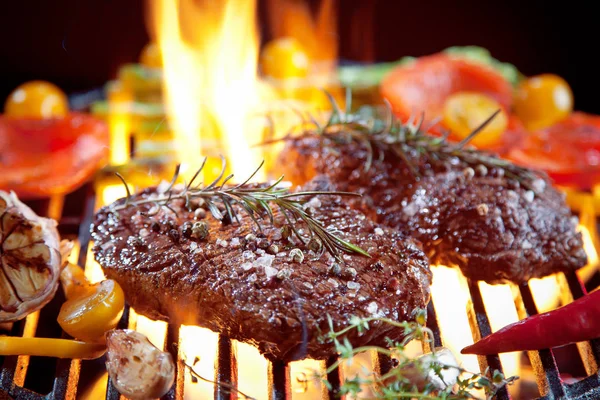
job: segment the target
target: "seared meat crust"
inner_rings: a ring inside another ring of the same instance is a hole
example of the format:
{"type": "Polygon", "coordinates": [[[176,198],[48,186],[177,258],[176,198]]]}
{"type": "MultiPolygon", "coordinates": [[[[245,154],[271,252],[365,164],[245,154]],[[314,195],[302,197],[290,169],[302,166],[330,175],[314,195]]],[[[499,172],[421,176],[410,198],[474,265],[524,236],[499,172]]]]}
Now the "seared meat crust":
{"type": "Polygon", "coordinates": [[[364,146],[357,142],[341,143],[311,134],[288,140],[277,164],[287,179],[299,185],[320,174],[326,175],[335,185],[335,189],[362,193],[364,198],[353,204],[378,222],[407,233],[421,242],[432,264],[457,265],[468,278],[494,283],[512,282],[521,283],[556,272],[575,270],[587,264],[581,236],[576,230],[577,222],[566,205],[562,194],[552,187],[549,179],[541,177],[534,182],[537,194],[505,176],[504,170],[497,168],[489,170],[483,166],[470,167],[457,158],[445,164],[431,163],[424,157],[412,157],[419,174],[418,180],[399,156],[391,152],[376,153],[370,169],[364,170],[368,152],[364,146]]]}
{"type": "MultiPolygon", "coordinates": [[[[173,202],[172,207],[178,211],[178,216],[164,209],[154,216],[145,215],[153,205],[132,206],[116,213],[106,206],[98,212],[92,227],[93,253],[108,277],[114,279],[123,287],[128,302],[139,314],[177,324],[195,324],[254,345],[268,358],[289,361],[308,357],[321,359],[336,353],[332,343],[319,343],[319,333],[328,331],[327,315],[331,317],[336,329],[346,326],[351,316],[365,317],[380,316],[400,321],[414,319],[416,309],[424,309],[429,299],[430,273],[426,257],[414,240],[392,229],[381,227],[358,211],[347,206],[339,196],[317,196],[306,204],[324,225],[335,228],[340,236],[368,251],[372,258],[356,254],[344,254],[341,266],[327,252],[319,256],[295,239],[286,239],[282,228],[284,221],[282,214],[275,213],[275,226],[264,223],[262,234],[258,232],[252,221],[245,213],[239,212],[241,224],[223,224],[202,212],[188,212],[182,202],[173,202]],[[207,223],[209,236],[190,234],[190,222],[207,223]]],[[[385,336],[395,339],[402,338],[402,330],[373,322],[371,329],[360,337],[353,333],[349,338],[355,347],[366,344],[385,345],[385,336]]],[[[133,199],[147,198],[157,193],[157,188],[149,188],[133,199]]]]}

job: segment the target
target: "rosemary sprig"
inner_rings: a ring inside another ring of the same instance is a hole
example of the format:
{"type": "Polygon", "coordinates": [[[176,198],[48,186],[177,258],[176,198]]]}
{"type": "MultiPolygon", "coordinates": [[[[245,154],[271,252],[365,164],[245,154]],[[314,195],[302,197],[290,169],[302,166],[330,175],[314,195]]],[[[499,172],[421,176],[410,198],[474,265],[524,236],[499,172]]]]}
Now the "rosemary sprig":
{"type": "Polygon", "coordinates": [[[302,207],[310,196],[321,195],[360,196],[359,194],[339,191],[306,191],[292,192],[280,186],[283,176],[267,186],[249,185],[248,183],[264,165],[264,160],[259,166],[245,181],[236,185],[227,185],[233,177],[232,173],[224,178],[227,165],[225,159],[221,156],[222,166],[219,176],[207,185],[196,182],[206,163],[206,158],[188,183],[184,183],[182,190],[175,190],[175,183],[179,180],[180,166],[177,166],[169,187],[159,197],[134,200],[123,177],[118,175],[127,190],[125,202],[112,205],[113,212],[117,212],[126,208],[153,203],[155,212],[165,208],[177,214],[170,205],[174,200],[184,200],[186,208],[191,211],[192,200],[201,199],[214,218],[221,221],[239,222],[235,206],[247,213],[261,232],[262,230],[261,220],[267,220],[271,225],[275,224],[273,205],[278,208],[297,239],[306,245],[311,241],[316,242],[319,249],[328,252],[338,261],[343,262],[340,253],[355,253],[370,257],[365,250],[341,238],[302,207]],[[307,226],[309,238],[305,237],[296,226],[301,221],[307,226]]]}
{"type": "Polygon", "coordinates": [[[335,143],[357,142],[367,150],[367,156],[364,166],[365,171],[369,171],[376,153],[381,160],[386,152],[394,154],[406,165],[416,180],[421,178],[417,167],[423,160],[436,165],[446,164],[458,160],[466,166],[475,168],[481,165],[490,168],[502,169],[506,177],[515,181],[527,188],[537,192],[534,180],[545,177],[543,173],[535,171],[516,165],[493,154],[478,150],[468,146],[469,142],[487,126],[499,112],[494,113],[462,141],[458,143],[447,141],[448,131],[440,137],[427,133],[432,126],[423,127],[424,116],[422,114],[416,122],[412,116],[405,124],[396,119],[389,102],[385,101],[387,115],[383,117],[349,112],[351,97],[348,90],[346,97],[346,111],[342,112],[332,95],[328,95],[333,110],[325,125],[316,124],[316,119],[311,115],[301,127],[281,138],[272,140],[264,144],[297,138],[296,132],[300,131],[300,137],[316,134],[335,143]]]}
{"type": "Polygon", "coordinates": [[[487,399],[491,399],[502,387],[512,384],[518,377],[505,378],[501,372],[496,370],[492,371],[487,370],[483,373],[472,373],[459,366],[447,363],[437,357],[435,351],[428,357],[409,357],[404,350],[411,339],[429,343],[429,347],[433,348],[432,343],[433,334],[425,325],[425,311],[420,311],[415,322],[400,322],[384,318],[374,317],[366,318],[352,317],[348,325],[338,331],[334,330],[333,322],[329,318],[329,332],[321,336],[321,340],[332,343],[339,354],[338,360],[323,373],[316,372],[314,377],[330,387],[327,375],[359,353],[370,350],[395,359],[398,364],[388,372],[382,375],[367,371],[351,378],[346,377],[340,387],[340,394],[355,398],[368,387],[376,399],[428,399],[432,400],[443,399],[477,399],[472,390],[483,389],[487,399]],[[388,348],[373,346],[353,347],[345,335],[355,329],[359,335],[368,330],[374,321],[404,329],[405,338],[400,342],[390,341],[388,348]],[[427,377],[431,371],[446,384],[446,388],[442,388],[430,382],[424,384],[415,382],[415,376],[427,377]],[[455,385],[445,381],[444,371],[455,370],[459,375],[455,385]]]}

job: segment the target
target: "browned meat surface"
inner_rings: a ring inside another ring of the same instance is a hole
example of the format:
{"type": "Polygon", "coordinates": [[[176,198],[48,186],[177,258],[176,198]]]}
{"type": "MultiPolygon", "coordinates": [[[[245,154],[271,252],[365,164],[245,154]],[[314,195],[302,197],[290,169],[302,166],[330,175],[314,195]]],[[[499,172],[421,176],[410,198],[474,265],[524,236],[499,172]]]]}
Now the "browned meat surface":
{"type": "Polygon", "coordinates": [[[335,184],[335,189],[363,193],[359,207],[378,222],[402,230],[421,242],[432,264],[453,265],[459,266],[467,277],[492,283],[510,281],[519,283],[556,272],[574,270],[586,264],[586,258],[580,234],[576,232],[576,220],[572,216],[561,195],[545,177],[533,181],[535,192],[524,187],[515,180],[506,178],[508,174],[502,168],[471,167],[455,157],[452,162],[430,162],[426,155],[407,154],[417,171],[418,180],[400,157],[390,151],[375,155],[372,165],[366,172],[364,168],[368,153],[364,145],[357,142],[341,142],[310,134],[287,141],[278,165],[286,179],[300,185],[317,175],[324,174],[335,184]]]}
{"type": "MultiPolygon", "coordinates": [[[[178,211],[178,217],[165,209],[152,217],[141,213],[150,211],[151,205],[132,206],[114,214],[107,206],[99,211],[92,226],[95,256],[109,278],[117,280],[124,290],[128,301],[138,313],[175,324],[196,324],[235,339],[253,344],[268,358],[289,361],[308,357],[322,359],[335,353],[333,345],[318,342],[319,331],[328,331],[327,316],[331,316],[336,329],[346,325],[353,314],[360,317],[379,316],[400,320],[412,320],[416,309],[425,307],[429,297],[430,273],[426,257],[413,240],[394,230],[380,226],[356,210],[348,207],[339,196],[318,196],[309,201],[312,211],[325,225],[336,229],[341,237],[369,251],[371,258],[356,254],[344,254],[341,266],[328,252],[319,257],[296,239],[289,239],[282,228],[284,222],[282,214],[275,213],[275,226],[264,223],[263,234],[259,234],[250,218],[240,211],[241,224],[223,224],[201,211],[188,212],[181,203],[173,202],[172,206],[178,211]],[[206,223],[209,231],[207,238],[190,228],[193,222],[206,223]]],[[[402,330],[375,323],[363,336],[348,336],[354,346],[369,344],[385,345],[385,336],[395,339],[402,337],[402,330]]],[[[150,188],[134,198],[146,198],[156,193],[156,188],[150,188]]]]}

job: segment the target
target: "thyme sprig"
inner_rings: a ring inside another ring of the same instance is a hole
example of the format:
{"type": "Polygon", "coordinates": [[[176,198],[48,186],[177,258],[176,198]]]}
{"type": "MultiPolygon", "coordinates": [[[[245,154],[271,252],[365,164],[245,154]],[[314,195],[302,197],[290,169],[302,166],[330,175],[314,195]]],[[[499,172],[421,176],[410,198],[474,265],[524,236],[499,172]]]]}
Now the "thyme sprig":
{"type": "Polygon", "coordinates": [[[186,209],[192,212],[192,199],[202,200],[212,216],[217,220],[240,223],[235,206],[239,206],[254,222],[260,232],[262,230],[261,220],[267,220],[272,226],[275,222],[273,205],[279,209],[294,236],[306,246],[312,240],[320,251],[328,251],[337,261],[342,261],[341,253],[355,253],[370,257],[365,250],[341,238],[332,230],[324,226],[319,220],[303,207],[308,198],[318,195],[360,196],[359,194],[339,191],[305,191],[291,192],[280,185],[284,178],[283,175],[271,184],[264,186],[248,184],[263,166],[264,160],[245,181],[236,185],[228,185],[234,174],[225,176],[227,162],[222,156],[222,166],[219,175],[207,185],[196,183],[206,163],[207,157],[188,183],[184,183],[182,190],[174,189],[180,174],[180,166],[178,165],[167,189],[157,197],[134,200],[127,183],[121,175],[117,174],[126,188],[126,195],[124,203],[112,205],[114,213],[129,207],[153,203],[153,213],[157,213],[161,208],[165,208],[176,214],[178,213],[170,206],[174,200],[184,200],[186,209]],[[296,227],[300,221],[307,226],[308,238],[296,227]]]}
{"type": "Polygon", "coordinates": [[[498,370],[491,371],[487,370],[483,373],[472,373],[457,365],[444,362],[433,347],[433,333],[425,325],[425,311],[419,311],[415,322],[400,322],[385,318],[375,317],[366,318],[352,317],[348,325],[338,331],[334,330],[333,321],[329,318],[329,332],[321,336],[321,340],[332,343],[339,354],[339,359],[323,373],[316,373],[315,378],[321,379],[325,385],[331,388],[327,375],[359,353],[370,350],[395,359],[398,363],[390,371],[381,375],[374,372],[367,372],[351,377],[346,377],[340,387],[340,395],[350,395],[353,399],[368,388],[376,399],[397,399],[401,398],[412,399],[477,399],[472,390],[484,390],[487,399],[491,399],[502,387],[512,384],[518,377],[506,377],[498,370]],[[360,335],[369,329],[371,323],[376,321],[403,329],[405,337],[401,342],[389,341],[389,347],[369,346],[353,347],[346,335],[354,329],[360,335]],[[406,346],[412,339],[426,342],[433,351],[426,357],[411,357],[405,353],[406,346]],[[442,387],[431,382],[415,382],[415,377],[427,377],[431,371],[446,385],[442,387]],[[455,384],[447,381],[443,373],[452,370],[459,374],[455,384]]]}
{"type": "Polygon", "coordinates": [[[432,164],[446,164],[460,161],[467,166],[475,168],[481,165],[490,168],[502,169],[506,177],[515,181],[527,188],[537,192],[534,180],[544,177],[543,173],[535,171],[516,165],[493,154],[478,150],[467,145],[496,117],[500,110],[494,113],[464,139],[457,143],[448,140],[449,132],[445,132],[440,136],[433,135],[428,132],[437,122],[425,127],[423,114],[417,119],[412,115],[405,124],[395,117],[390,103],[385,100],[385,116],[369,115],[359,112],[351,113],[351,94],[347,88],[346,99],[346,109],[342,111],[333,96],[327,93],[332,111],[325,125],[318,123],[316,118],[307,111],[302,123],[282,138],[274,139],[264,144],[297,138],[299,131],[300,137],[316,134],[335,143],[345,143],[354,142],[359,144],[367,150],[367,156],[364,166],[365,171],[369,170],[376,155],[382,160],[385,153],[390,152],[399,157],[417,180],[421,178],[417,166],[424,160],[432,164]]]}

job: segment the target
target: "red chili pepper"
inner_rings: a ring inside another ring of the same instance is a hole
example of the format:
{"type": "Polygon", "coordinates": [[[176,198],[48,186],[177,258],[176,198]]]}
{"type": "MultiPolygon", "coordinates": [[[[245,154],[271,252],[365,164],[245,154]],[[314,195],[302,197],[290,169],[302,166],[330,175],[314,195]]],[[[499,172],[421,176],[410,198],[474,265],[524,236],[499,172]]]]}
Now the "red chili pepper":
{"type": "Polygon", "coordinates": [[[600,290],[597,290],[567,305],[549,312],[532,316],[509,325],[473,344],[462,349],[461,353],[485,355],[516,351],[537,350],[556,347],[573,343],[589,340],[600,337],[600,290]]]}

